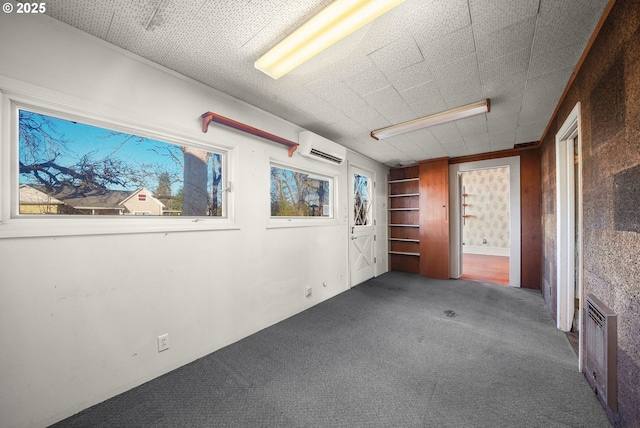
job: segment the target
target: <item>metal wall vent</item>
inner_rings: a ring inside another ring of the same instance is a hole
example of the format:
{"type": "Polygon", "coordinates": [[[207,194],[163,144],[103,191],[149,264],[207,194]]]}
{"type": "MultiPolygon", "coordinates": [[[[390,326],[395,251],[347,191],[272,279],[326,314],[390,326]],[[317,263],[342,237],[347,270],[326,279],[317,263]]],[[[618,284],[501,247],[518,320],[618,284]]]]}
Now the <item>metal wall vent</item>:
{"type": "Polygon", "coordinates": [[[337,164],[341,164],[343,160],[342,158],[328,154],[316,149],[310,149],[310,154],[324,159],[337,164]]]}
{"type": "Polygon", "coordinates": [[[586,338],[585,349],[586,353],[585,366],[586,378],[595,390],[598,396],[613,412],[617,412],[617,316],[605,305],[592,294],[588,294],[586,301],[585,332],[586,338]]]}

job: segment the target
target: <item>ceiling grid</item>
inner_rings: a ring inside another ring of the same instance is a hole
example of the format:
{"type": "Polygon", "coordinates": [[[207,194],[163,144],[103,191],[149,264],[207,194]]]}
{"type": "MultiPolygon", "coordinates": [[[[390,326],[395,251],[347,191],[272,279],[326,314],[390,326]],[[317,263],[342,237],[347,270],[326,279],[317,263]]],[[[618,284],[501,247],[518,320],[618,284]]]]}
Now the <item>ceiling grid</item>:
{"type": "Polygon", "coordinates": [[[445,156],[458,156],[511,148],[514,144],[539,140],[549,118],[606,5],[608,0],[408,0],[278,80],[274,80],[254,68],[253,63],[263,53],[328,4],[330,0],[109,0],[97,2],[81,0],[48,0],[46,14],[69,25],[228,94],[388,165],[409,164],[420,160],[445,156]],[[368,135],[373,130],[484,99],[491,99],[491,113],[379,141],[368,135]]]}

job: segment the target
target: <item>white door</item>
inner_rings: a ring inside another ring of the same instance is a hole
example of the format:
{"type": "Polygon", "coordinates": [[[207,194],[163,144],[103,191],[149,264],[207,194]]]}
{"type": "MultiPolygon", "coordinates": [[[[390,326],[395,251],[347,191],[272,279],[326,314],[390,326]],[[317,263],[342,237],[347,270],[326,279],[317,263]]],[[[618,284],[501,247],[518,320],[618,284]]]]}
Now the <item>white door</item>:
{"type": "Polygon", "coordinates": [[[350,199],[349,210],[350,214],[349,229],[350,286],[352,287],[369,279],[375,275],[375,222],[373,206],[374,173],[349,165],[349,185],[350,199]]]}

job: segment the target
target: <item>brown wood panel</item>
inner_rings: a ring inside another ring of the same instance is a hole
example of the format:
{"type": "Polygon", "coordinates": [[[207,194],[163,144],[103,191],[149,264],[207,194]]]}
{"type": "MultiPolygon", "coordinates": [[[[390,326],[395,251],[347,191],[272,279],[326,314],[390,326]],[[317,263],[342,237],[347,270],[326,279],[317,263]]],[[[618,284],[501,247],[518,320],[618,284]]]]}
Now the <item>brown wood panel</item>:
{"type": "Polygon", "coordinates": [[[415,253],[420,253],[420,246],[419,242],[414,242],[394,241],[390,241],[389,249],[392,251],[404,252],[415,253]]]}
{"type": "Polygon", "coordinates": [[[389,237],[393,238],[412,239],[419,239],[420,237],[419,232],[419,228],[399,227],[390,227],[389,237]]]}
{"type": "Polygon", "coordinates": [[[403,167],[394,168],[389,171],[389,180],[396,180],[410,178],[415,178],[419,176],[419,169],[418,164],[414,165],[403,167]]]}
{"type": "Polygon", "coordinates": [[[433,160],[420,162],[420,238],[421,242],[420,275],[428,277],[446,279],[450,277],[449,266],[449,170],[447,157],[433,160]]]}
{"type": "Polygon", "coordinates": [[[389,220],[389,224],[419,224],[419,211],[390,211],[389,220]]]}
{"type": "Polygon", "coordinates": [[[541,155],[539,150],[532,150],[520,153],[521,189],[521,287],[540,290],[542,275],[542,247],[541,200],[542,196],[541,167],[541,155]]]}
{"type": "Polygon", "coordinates": [[[419,185],[418,181],[406,181],[408,182],[403,182],[389,183],[389,190],[390,194],[401,194],[418,193],[419,185]]]}
{"type": "Polygon", "coordinates": [[[401,197],[389,198],[389,208],[419,208],[419,196],[414,196],[412,197],[401,197]]]}
{"type": "Polygon", "coordinates": [[[397,271],[412,273],[420,273],[420,257],[412,256],[408,256],[389,254],[389,260],[390,270],[397,271]]]}

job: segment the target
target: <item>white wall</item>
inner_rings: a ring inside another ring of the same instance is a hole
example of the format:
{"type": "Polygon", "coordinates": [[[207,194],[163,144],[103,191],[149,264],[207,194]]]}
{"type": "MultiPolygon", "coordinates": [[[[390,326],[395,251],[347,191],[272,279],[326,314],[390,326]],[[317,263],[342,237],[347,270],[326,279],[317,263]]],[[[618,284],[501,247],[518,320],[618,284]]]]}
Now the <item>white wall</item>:
{"type": "MultiPolygon", "coordinates": [[[[208,134],[201,133],[201,113],[213,111],[295,141],[300,128],[43,16],[0,15],[0,20],[0,92],[22,94],[85,110],[98,117],[122,118],[142,129],[158,129],[170,136],[173,132],[205,145],[213,143],[230,149],[233,162],[234,229],[195,232],[135,233],[20,238],[0,238],[0,427],[43,427],[218,349],[348,289],[347,165],[331,166],[299,157],[288,158],[284,147],[211,124],[208,134]],[[271,158],[339,177],[336,221],[327,226],[268,228],[268,165],[271,158]],[[170,334],[170,350],[157,353],[156,336],[170,334]],[[304,297],[304,287],[313,286],[312,297],[304,297]]],[[[378,185],[378,275],[386,271],[385,185],[378,185]]],[[[376,172],[379,184],[385,181],[387,168],[349,151],[349,159],[376,172]]],[[[0,154],[8,155],[9,131],[3,129],[0,154]]],[[[0,199],[6,208],[10,188],[4,180],[0,199]]],[[[6,107],[2,124],[8,125],[6,107]]]]}

